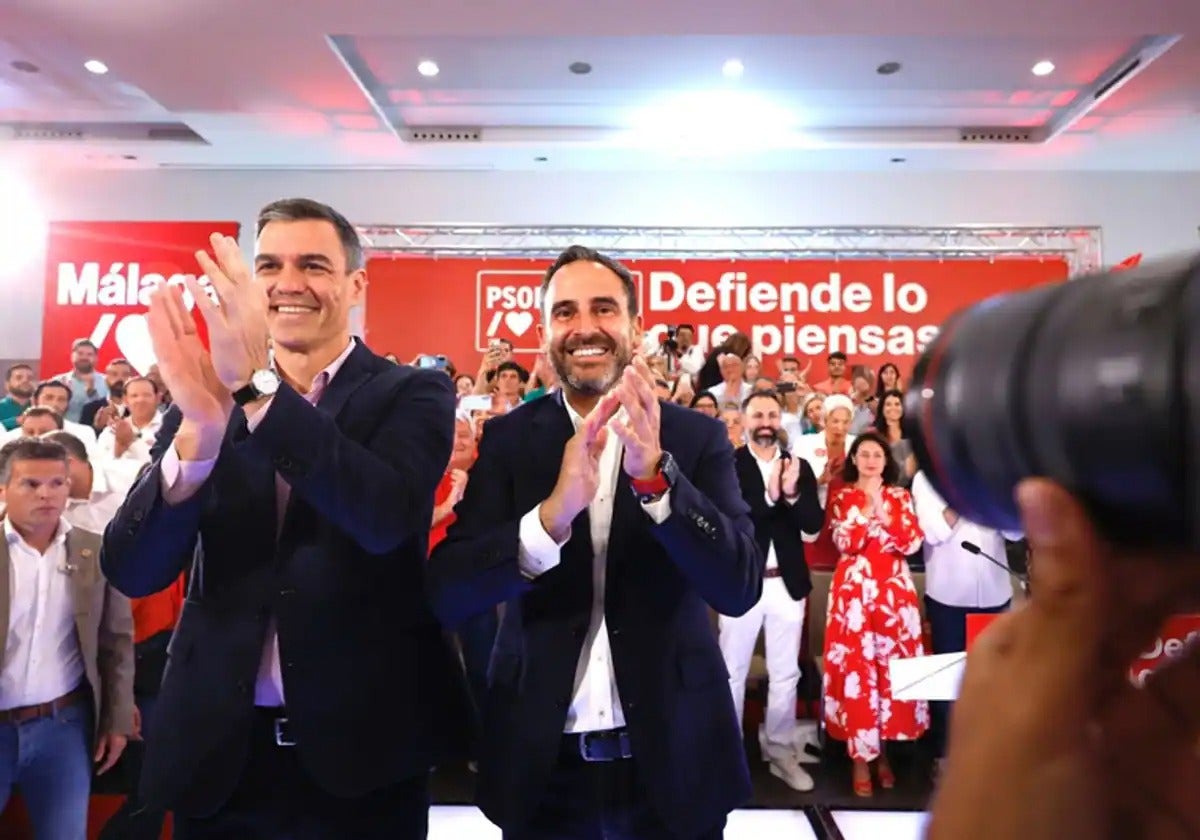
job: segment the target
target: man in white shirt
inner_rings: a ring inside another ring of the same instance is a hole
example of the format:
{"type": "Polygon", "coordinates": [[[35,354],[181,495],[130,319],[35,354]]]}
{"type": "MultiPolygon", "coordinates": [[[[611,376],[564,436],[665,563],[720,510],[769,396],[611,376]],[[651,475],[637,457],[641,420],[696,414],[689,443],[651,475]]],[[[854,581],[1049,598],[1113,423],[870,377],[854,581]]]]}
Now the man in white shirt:
{"type": "Polygon", "coordinates": [[[690,377],[697,377],[706,362],[706,354],[704,348],[695,341],[695,327],[690,324],[679,324],[671,335],[670,326],[662,328],[668,332],[648,331],[642,345],[643,355],[648,359],[658,357],[667,360],[668,374],[672,376],[686,375],[690,377]]]}
{"type": "Polygon", "coordinates": [[[100,434],[97,443],[97,451],[100,457],[106,459],[123,459],[147,464],[164,416],[158,410],[161,395],[158,386],[153,380],[143,377],[136,377],[126,381],[124,402],[128,412],[126,416],[114,418],[100,434]]]}
{"type": "MultiPolygon", "coordinates": [[[[922,471],[914,476],[911,492],[919,522],[924,533],[925,593],[926,614],[931,626],[932,650],[934,654],[960,652],[966,649],[966,616],[973,613],[1000,613],[1009,609],[1013,595],[1012,572],[1007,570],[1005,539],[1015,541],[1022,538],[1021,533],[997,531],[964,519],[951,509],[922,471]],[[978,552],[963,548],[964,544],[976,547],[978,552]]],[[[932,719],[931,735],[936,756],[941,757],[945,750],[949,703],[931,703],[932,719]]]]}
{"type": "Polygon", "coordinates": [[[655,399],[646,361],[632,358],[641,338],[635,283],[627,267],[586,247],[574,246],[562,254],[543,279],[542,342],[559,375],[561,391],[487,423],[456,520],[430,559],[428,572],[434,609],[447,627],[504,602],[505,613],[493,654],[480,764],[478,803],[509,839],[609,836],[613,838],[720,838],[727,814],[750,794],[748,769],[722,659],[711,629],[709,607],[729,616],[746,613],[761,596],[763,559],[733,469],[733,452],[720,425],[698,413],[655,399]]]}
{"type": "Polygon", "coordinates": [[[750,508],[757,541],[766,558],[762,598],[746,615],[719,617],[719,642],[730,676],[730,687],[740,723],[743,717],[747,676],[759,631],[764,632],[769,684],[765,720],[760,742],[772,774],[797,791],[810,791],[815,786],[811,777],[798,764],[805,754],[797,744],[797,687],[800,679],[799,656],[806,611],[806,599],[813,586],[804,556],[802,531],[819,531],[824,517],[812,468],[800,458],[790,456],[780,444],[782,405],[774,391],[756,391],[747,399],[743,410],[747,444],[735,452],[735,464],[742,495],[750,508]]]}
{"type": "Polygon", "coordinates": [[[745,368],[745,361],[734,353],[721,354],[718,360],[718,364],[723,381],[707,390],[717,400],[718,406],[723,407],[733,404],[740,408],[744,400],[749,396],[753,389],[752,385],[744,380],[745,368]]]}
{"type": "Polygon", "coordinates": [[[99,571],[100,537],[71,526],[64,516],[70,485],[67,453],[60,444],[28,438],[0,448],[0,480],[5,506],[0,553],[0,809],[4,808],[14,787],[21,791],[37,837],[73,840],[85,838],[93,762],[97,773],[107,772],[118,760],[134,727],[133,680],[133,625],[129,601],[109,587],[99,571]]]}

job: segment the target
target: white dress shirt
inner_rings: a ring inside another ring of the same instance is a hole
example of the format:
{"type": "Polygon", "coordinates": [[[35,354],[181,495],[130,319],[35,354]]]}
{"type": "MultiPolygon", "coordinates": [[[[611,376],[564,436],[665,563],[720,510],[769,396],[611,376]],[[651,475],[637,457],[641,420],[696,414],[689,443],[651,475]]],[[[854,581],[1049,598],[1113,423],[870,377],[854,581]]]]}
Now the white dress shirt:
{"type": "MultiPolygon", "coordinates": [[[[625,719],[618,692],[604,608],[608,541],[612,523],[613,502],[622,461],[623,447],[617,434],[609,433],[599,463],[599,486],[588,509],[593,557],[593,594],[589,625],[576,670],[573,694],[564,729],[569,734],[615,729],[625,726],[625,719]]],[[[570,538],[570,532],[561,543],[556,543],[541,525],[539,504],[520,520],[518,566],[527,577],[534,578],[558,565],[562,548],[570,538]]],[[[642,507],[656,523],[662,523],[670,514],[670,491],[663,497],[642,507]]],[[[583,419],[564,397],[563,402],[574,426],[578,429],[583,419]]]]}
{"type": "MultiPolygon", "coordinates": [[[[747,449],[754,458],[762,476],[764,488],[769,488],[774,465],[782,458],[780,448],[777,444],[770,459],[761,459],[749,444],[747,449]]],[[[769,543],[765,569],[778,569],[778,559],[773,539],[769,543]]],[[[770,499],[769,490],[765,490],[765,501],[769,507],[774,507],[776,503],[770,499]]],[[[782,503],[787,504],[792,503],[780,498],[782,503]]]]}
{"type": "Polygon", "coordinates": [[[726,405],[732,403],[737,405],[740,409],[743,402],[753,391],[752,383],[742,382],[739,392],[735,394],[730,393],[726,382],[723,381],[708,389],[708,393],[712,395],[717,402],[719,409],[724,409],[726,405]]]}
{"type": "MultiPolygon", "coordinates": [[[[169,504],[179,504],[195,493],[208,477],[216,463],[216,459],[190,462],[181,461],[173,444],[164,455],[160,466],[164,500],[169,504]]],[[[255,706],[276,707],[285,705],[284,690],[278,644],[277,626],[273,616],[268,626],[255,687],[255,706]]],[[[344,352],[313,379],[309,391],[302,395],[310,404],[316,405],[324,391],[355,348],[353,337],[344,352]]],[[[277,530],[282,527],[291,487],[276,473],[276,496],[277,530]]],[[[246,420],[251,434],[263,420],[273,403],[273,398],[246,420]]]]}
{"type": "MultiPolygon", "coordinates": [[[[151,461],[151,452],[162,424],[163,415],[156,411],[146,425],[141,427],[134,426],[135,438],[120,458],[143,463],[151,461]]],[[[112,428],[105,428],[100,434],[97,441],[97,452],[101,458],[112,460],[116,459],[116,437],[112,428]]]]}
{"type": "Polygon", "coordinates": [[[1016,532],[1002,532],[979,525],[960,516],[953,528],[947,523],[944,514],[948,506],[922,471],[914,476],[911,491],[917,516],[925,537],[923,548],[926,573],[926,594],[934,600],[948,606],[972,608],[996,608],[1011,600],[1014,593],[1010,574],[983,556],[974,554],[962,548],[962,541],[971,542],[1001,563],[1006,563],[1005,539],[1018,540],[1022,535],[1016,532]]]}
{"type": "Polygon", "coordinates": [[[87,499],[69,498],[63,517],[74,527],[97,534],[102,534],[123,503],[129,490],[133,485],[143,465],[133,460],[119,459],[92,463],[93,475],[91,491],[87,499]]]}
{"type": "Polygon", "coordinates": [[[3,665],[0,675],[0,711],[49,702],[67,694],[80,685],[85,674],[74,618],[74,607],[70,590],[66,537],[72,526],[65,520],[60,521],[59,530],[46,553],[42,554],[28,545],[6,518],[2,526],[9,553],[9,618],[3,665]]]}
{"type": "MultiPolygon", "coordinates": [[[[81,441],[91,457],[95,456],[97,449],[97,436],[95,431],[92,427],[64,419],[62,431],[69,433],[81,441]]],[[[23,436],[23,431],[19,425],[15,429],[6,431],[0,439],[0,445],[19,439],[23,436]]]]}

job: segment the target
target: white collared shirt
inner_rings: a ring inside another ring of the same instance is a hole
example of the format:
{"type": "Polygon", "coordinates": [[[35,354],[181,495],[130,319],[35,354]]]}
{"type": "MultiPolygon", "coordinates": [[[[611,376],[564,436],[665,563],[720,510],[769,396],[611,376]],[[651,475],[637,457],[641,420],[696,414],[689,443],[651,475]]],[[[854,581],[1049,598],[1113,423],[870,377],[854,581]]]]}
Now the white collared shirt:
{"type": "Polygon", "coordinates": [[[736,404],[740,410],[743,402],[753,391],[752,383],[742,382],[737,394],[728,393],[727,383],[723,381],[708,389],[707,393],[713,396],[717,403],[719,409],[724,409],[727,404],[736,404]]]}
{"type": "MultiPolygon", "coordinates": [[[[757,455],[751,445],[747,444],[747,449],[756,462],[762,476],[764,488],[769,488],[774,465],[781,459],[781,452],[778,443],[775,447],[772,457],[764,460],[757,455]]],[[[778,568],[778,558],[774,541],[770,540],[765,568],[770,569],[778,568]]],[[[766,490],[765,495],[766,502],[769,507],[774,507],[776,503],[770,499],[769,490],[766,490]]]]}
{"type": "Polygon", "coordinates": [[[70,588],[66,537],[72,526],[64,519],[60,521],[59,530],[46,553],[42,554],[29,546],[5,517],[3,528],[9,555],[9,619],[0,680],[0,711],[53,701],[74,690],[84,680],[85,670],[79,645],[70,588]]]}
{"type": "MultiPolygon", "coordinates": [[[[141,427],[134,426],[135,438],[120,458],[145,463],[151,461],[151,452],[156,440],[163,421],[163,415],[156,411],[147,424],[141,427]]],[[[97,453],[102,458],[115,461],[116,441],[115,433],[112,428],[105,428],[100,434],[97,441],[97,453]]]]}
{"type": "Polygon", "coordinates": [[[74,527],[97,534],[102,534],[123,503],[128,491],[135,482],[142,465],[134,460],[118,459],[92,463],[93,476],[91,491],[87,499],[69,498],[63,517],[74,527]]]}
{"type": "MultiPolygon", "coordinates": [[[[178,504],[186,500],[200,488],[211,473],[217,459],[188,462],[181,461],[173,444],[163,457],[160,466],[164,500],[169,504],[178,504]]],[[[276,621],[272,615],[264,642],[255,688],[255,706],[276,707],[285,705],[285,700],[276,621]]],[[[308,392],[301,396],[314,406],[357,345],[352,337],[348,346],[333,362],[315,376],[308,392]]],[[[275,478],[276,492],[277,536],[285,517],[290,487],[277,473],[275,478]]],[[[247,419],[248,430],[252,433],[266,416],[273,402],[273,397],[247,419]]]]}
{"type": "Polygon", "coordinates": [[[1001,563],[1006,563],[1005,539],[1018,540],[1022,534],[997,531],[977,524],[960,516],[953,528],[946,522],[944,514],[948,506],[922,471],[913,478],[911,491],[917,516],[925,537],[923,550],[926,573],[926,594],[934,600],[947,606],[986,608],[998,607],[1011,600],[1013,593],[1012,579],[1009,573],[984,557],[962,549],[962,541],[971,542],[1001,563]]]}
{"type": "MultiPolygon", "coordinates": [[[[599,487],[588,509],[593,556],[592,573],[592,601],[589,625],[577,666],[572,697],[563,732],[578,733],[615,729],[625,726],[625,717],[619,696],[605,614],[605,589],[607,565],[607,552],[612,524],[613,503],[622,461],[623,447],[617,435],[609,432],[599,463],[599,487]]],[[[562,543],[556,543],[541,525],[539,505],[520,519],[518,568],[528,577],[533,578],[559,565],[561,548],[570,537],[569,533],[562,543]]],[[[670,490],[661,499],[641,506],[656,523],[664,522],[670,513],[670,490]]],[[[577,430],[583,418],[571,407],[564,394],[563,402],[574,426],[577,430]]]]}

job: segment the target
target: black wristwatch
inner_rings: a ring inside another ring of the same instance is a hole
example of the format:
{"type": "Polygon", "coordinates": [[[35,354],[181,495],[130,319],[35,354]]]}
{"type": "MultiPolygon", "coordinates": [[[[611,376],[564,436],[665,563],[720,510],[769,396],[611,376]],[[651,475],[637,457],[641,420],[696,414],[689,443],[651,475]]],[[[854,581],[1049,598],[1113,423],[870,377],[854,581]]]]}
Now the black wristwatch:
{"type": "Polygon", "coordinates": [[[233,401],[239,406],[244,406],[259,399],[275,395],[281,383],[281,379],[275,371],[269,368],[253,371],[249,383],[232,393],[233,401]]]}
{"type": "Polygon", "coordinates": [[[648,482],[631,481],[631,489],[642,504],[647,504],[658,500],[667,492],[675,486],[680,473],[674,458],[670,453],[664,451],[660,459],[656,476],[648,482]]]}

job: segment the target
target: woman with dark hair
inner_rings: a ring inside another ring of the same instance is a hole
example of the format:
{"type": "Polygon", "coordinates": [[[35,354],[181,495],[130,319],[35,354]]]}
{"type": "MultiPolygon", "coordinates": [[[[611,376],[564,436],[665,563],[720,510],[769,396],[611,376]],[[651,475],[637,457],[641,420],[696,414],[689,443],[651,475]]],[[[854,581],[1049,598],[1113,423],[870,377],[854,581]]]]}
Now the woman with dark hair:
{"type": "Polygon", "coordinates": [[[903,384],[898,367],[894,363],[886,362],[878,369],[876,377],[876,398],[881,402],[886,391],[903,391],[903,384]]]}
{"type": "Polygon", "coordinates": [[[715,419],[719,413],[719,405],[715,397],[707,391],[694,395],[690,403],[690,408],[715,419]]]}
{"type": "Polygon", "coordinates": [[[917,466],[911,442],[904,435],[902,420],[904,415],[903,394],[898,390],[893,389],[884,391],[880,394],[877,412],[872,426],[889,445],[892,456],[899,468],[898,486],[908,489],[917,470],[917,466]]]}
{"type": "Polygon", "coordinates": [[[870,764],[876,761],[881,788],[891,789],[896,779],[884,751],[884,741],[916,740],[929,728],[929,707],[925,701],[899,701],[892,699],[888,665],[891,659],[924,656],[921,619],[916,591],[904,557],[920,548],[923,538],[908,490],[895,486],[899,471],[886,440],[872,431],[855,438],[844,467],[845,486],[830,499],[835,544],[841,555],[832,580],[825,638],[823,688],[825,725],[831,738],[845,741],[853,766],[853,793],[868,798],[873,792],[870,764]]]}

